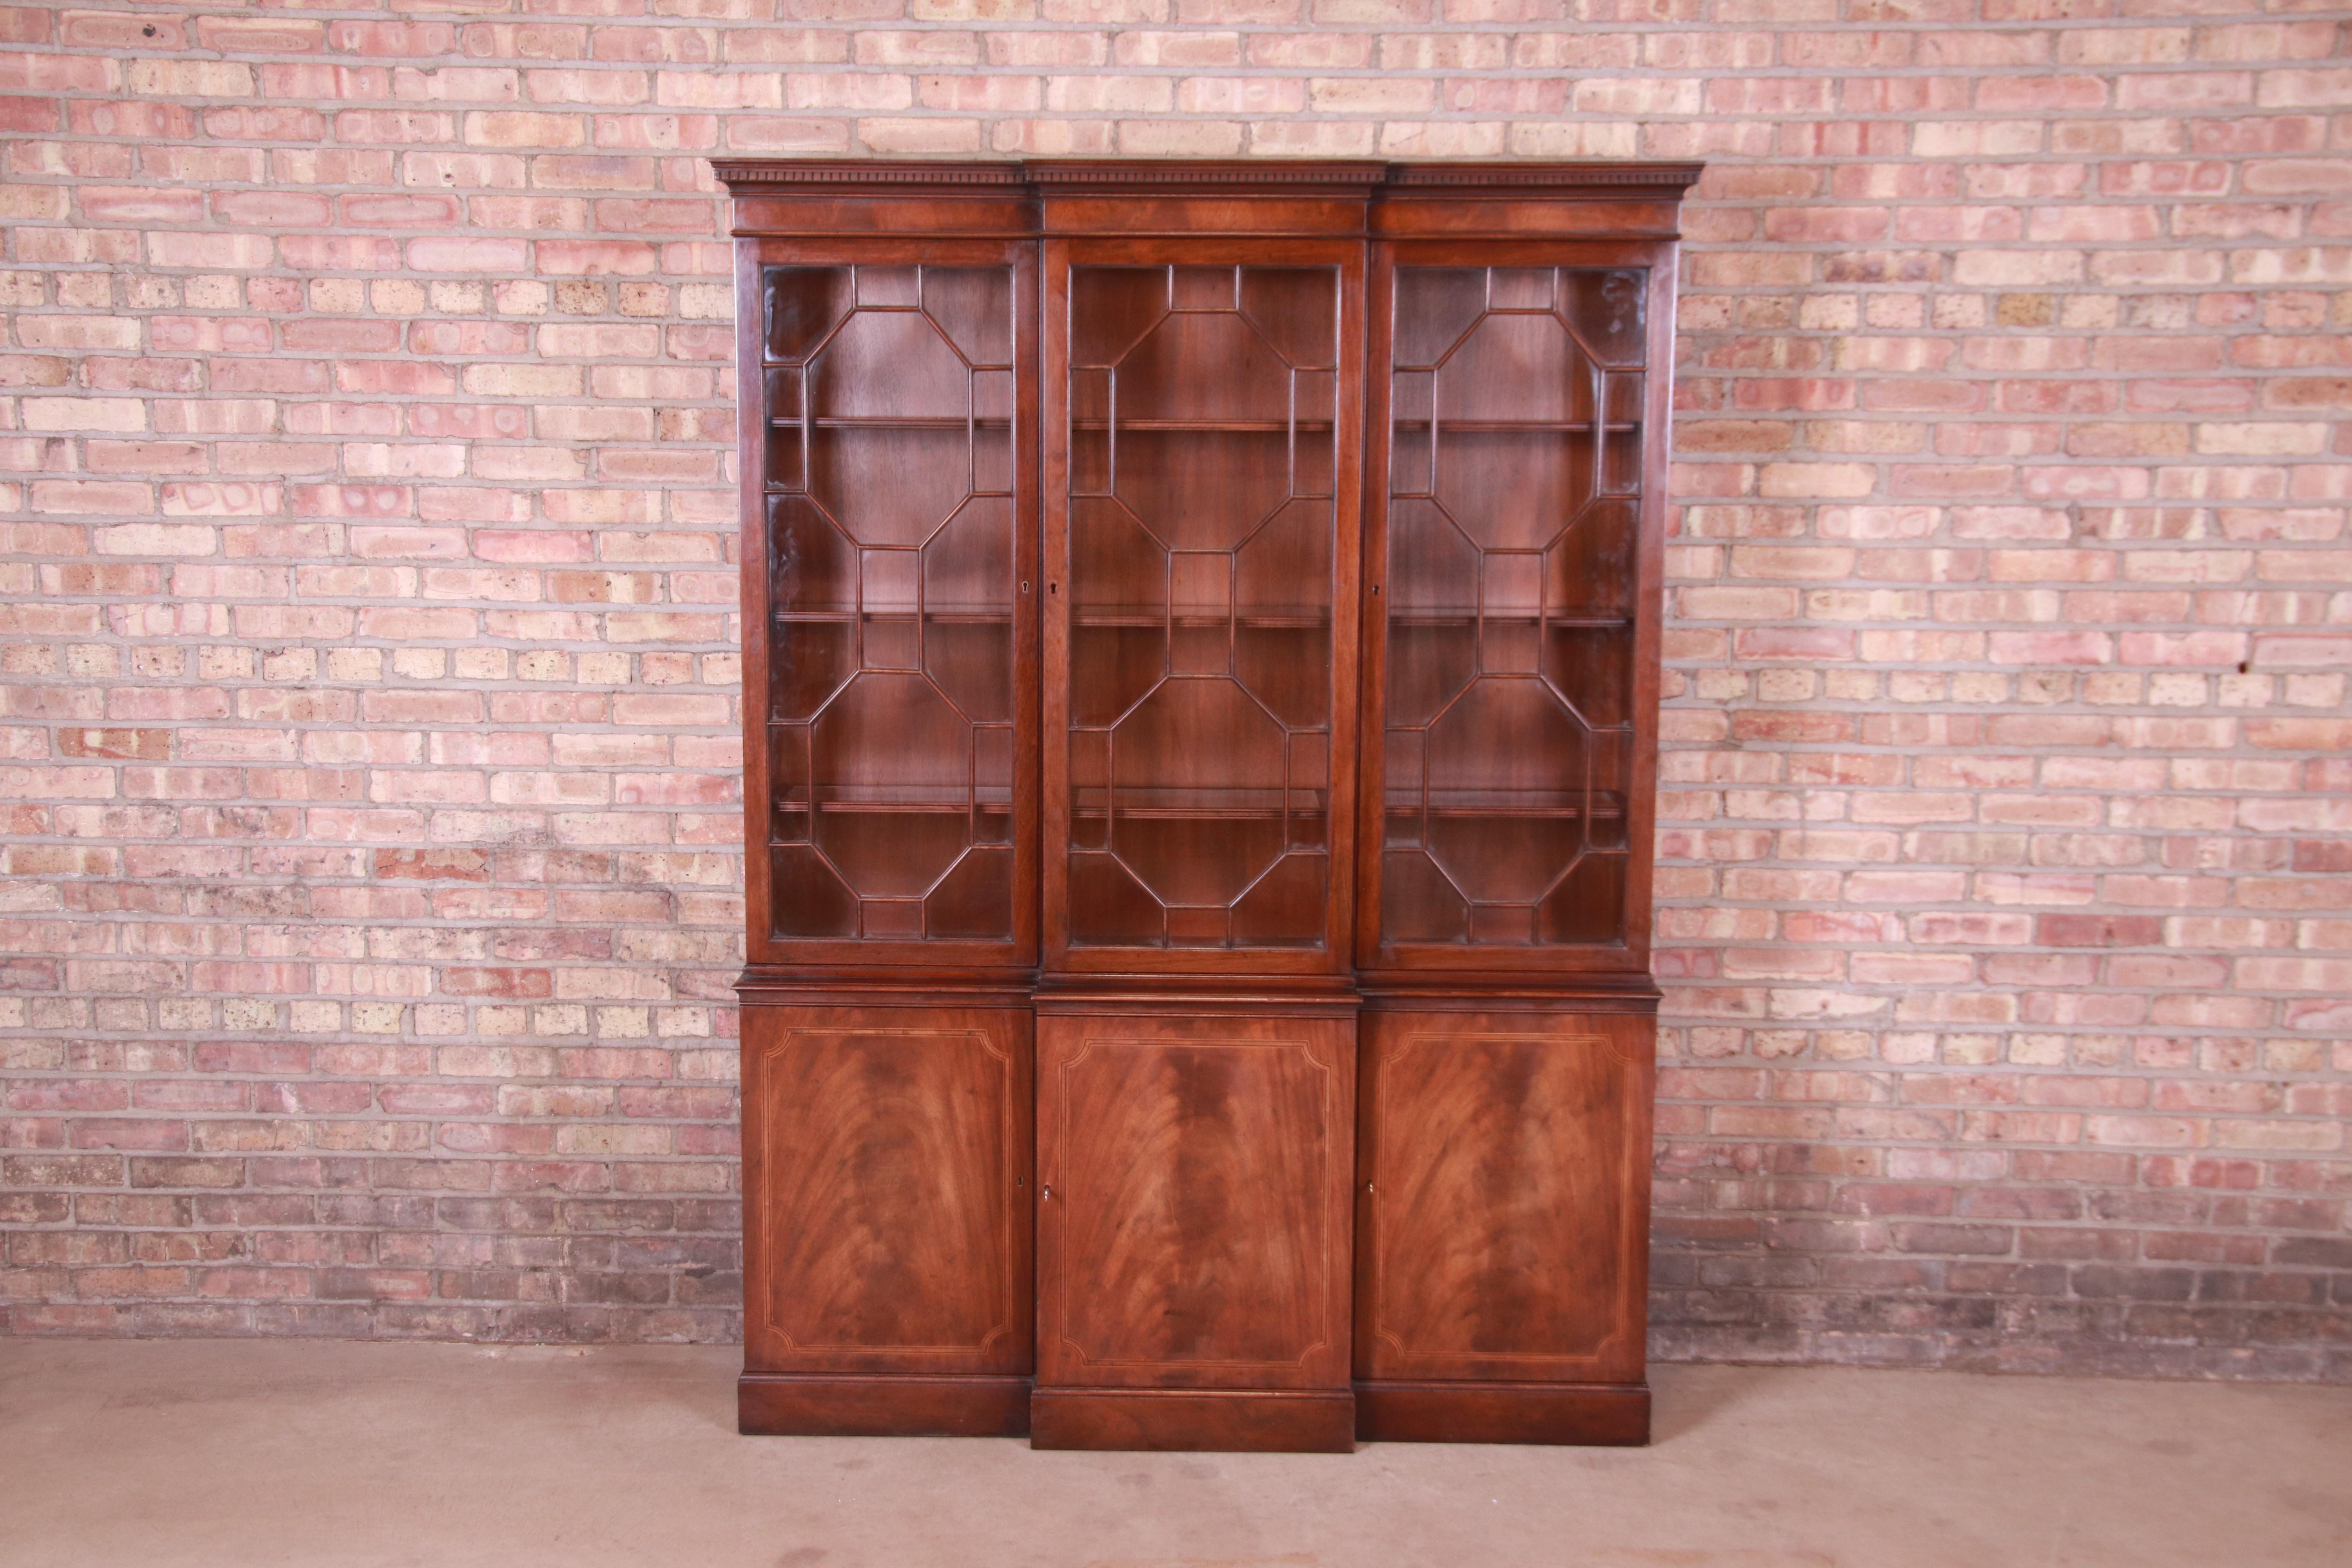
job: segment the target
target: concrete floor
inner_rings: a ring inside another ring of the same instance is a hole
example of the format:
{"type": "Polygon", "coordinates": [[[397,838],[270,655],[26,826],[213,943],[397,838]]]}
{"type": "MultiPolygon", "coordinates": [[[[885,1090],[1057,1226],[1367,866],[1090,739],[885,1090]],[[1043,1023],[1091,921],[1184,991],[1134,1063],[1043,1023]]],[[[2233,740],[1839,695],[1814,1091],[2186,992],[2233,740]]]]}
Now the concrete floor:
{"type": "Polygon", "coordinates": [[[663,1568],[2344,1568],[2352,1563],[2352,1391],[1813,1369],[1659,1368],[1657,1445],[1621,1451],[1381,1444],[1347,1457],[1035,1453],[1018,1441],[740,1438],[732,1431],[733,1350],[712,1348],[518,1348],[335,1342],[0,1341],[0,1563],[8,1568],[465,1568],[468,1565],[663,1568]]]}

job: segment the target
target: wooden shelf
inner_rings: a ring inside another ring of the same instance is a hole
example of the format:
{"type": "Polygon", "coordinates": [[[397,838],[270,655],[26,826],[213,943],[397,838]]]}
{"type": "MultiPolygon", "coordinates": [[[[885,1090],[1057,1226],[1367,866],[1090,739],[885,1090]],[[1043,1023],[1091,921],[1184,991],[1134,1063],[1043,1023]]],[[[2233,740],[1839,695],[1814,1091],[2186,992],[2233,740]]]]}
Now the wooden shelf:
{"type": "MultiPolygon", "coordinates": [[[[1427,811],[1433,816],[1451,818],[1507,819],[1570,819],[1588,817],[1597,820],[1622,819],[1626,813],[1622,798],[1601,791],[1590,798],[1573,792],[1432,790],[1428,794],[1427,811]]],[[[1384,812],[1391,816],[1420,816],[1423,808],[1418,793],[1390,790],[1384,799],[1384,812]]]]}
{"type": "Polygon", "coordinates": [[[1111,813],[1125,818],[1200,821],[1215,820],[1276,820],[1284,817],[1321,817],[1328,814],[1328,790],[1297,789],[1288,791],[1288,810],[1285,810],[1285,790],[1236,788],[1118,786],[1107,789],[1102,786],[1086,786],[1071,791],[1071,813],[1077,819],[1099,819],[1111,813]]]}
{"type": "Polygon", "coordinates": [[[769,418],[769,427],[778,429],[799,429],[805,426],[822,429],[923,430],[961,431],[976,426],[982,429],[1009,430],[1013,421],[1007,416],[968,417],[959,416],[929,417],[819,417],[807,419],[798,417],[769,418]]]}
{"type": "Polygon", "coordinates": [[[898,623],[910,623],[917,619],[940,624],[1009,625],[1014,616],[1012,609],[989,606],[944,606],[921,610],[844,608],[773,611],[771,619],[777,624],[841,624],[859,621],[898,623]]]}
{"type": "MultiPolygon", "coordinates": [[[[1597,426],[1591,421],[1481,420],[1461,419],[1440,416],[1434,423],[1441,433],[1453,432],[1470,434],[1551,433],[1591,433],[1597,426]]],[[[1393,429],[1423,431],[1431,428],[1433,420],[1400,418],[1392,421],[1393,429]]],[[[1643,428],[1638,422],[1606,423],[1598,427],[1607,434],[1633,433],[1643,428]]]]}
{"type": "Polygon", "coordinates": [[[1483,613],[1468,607],[1448,606],[1432,609],[1388,610],[1387,620],[1391,628],[1416,629],[1474,625],[1481,619],[1490,624],[1532,625],[1540,622],[1549,626],[1575,629],[1622,629],[1633,626],[1632,618],[1556,616],[1547,616],[1531,610],[1487,610],[1483,613]]]}
{"type": "MultiPolygon", "coordinates": [[[[762,482],[762,493],[771,496],[793,496],[807,500],[812,493],[805,484],[785,484],[770,479],[762,482]]],[[[964,500],[982,499],[1013,499],[1013,491],[1000,489],[975,489],[965,492],[964,500]]]]}
{"type": "Polygon", "coordinates": [[[1318,607],[1286,607],[1244,608],[1230,613],[1221,609],[1190,609],[1179,606],[1171,611],[1150,606],[1108,606],[1071,611],[1069,624],[1075,627],[1159,627],[1171,623],[1181,628],[1206,629],[1232,624],[1250,629],[1328,629],[1332,622],[1329,610],[1318,607]]]}
{"type": "MultiPolygon", "coordinates": [[[[812,362],[810,358],[777,359],[763,354],[760,363],[763,373],[800,373],[809,369],[812,362]]],[[[969,372],[1011,375],[1017,374],[1015,365],[1006,363],[986,363],[968,362],[965,367],[969,372]]],[[[918,313],[921,308],[914,305],[868,305],[857,306],[858,313],[918,313]]]]}
{"type": "MultiPolygon", "coordinates": [[[[982,786],[975,793],[958,786],[925,786],[857,785],[818,787],[817,813],[964,815],[976,809],[991,816],[1012,811],[1011,791],[1003,786],[982,786]]],[[[778,810],[804,814],[809,808],[809,790],[804,786],[782,790],[776,796],[778,810]]]]}
{"type": "Polygon", "coordinates": [[[1330,420],[1181,420],[1119,417],[1116,419],[1073,419],[1069,424],[1072,430],[1149,433],[1244,433],[1286,434],[1295,430],[1301,432],[1329,432],[1334,426],[1330,420]]]}
{"type": "MultiPolygon", "coordinates": [[[[1239,791],[1090,786],[1072,792],[1072,816],[1081,819],[1097,819],[1111,812],[1122,817],[1188,820],[1244,819],[1265,820],[1285,816],[1281,790],[1239,791]]],[[[1622,820],[1626,814],[1622,801],[1608,796],[1588,806],[1582,800],[1519,798],[1507,792],[1433,792],[1428,808],[1430,816],[1451,819],[1505,820],[1622,820]]],[[[1295,818],[1327,815],[1327,791],[1294,790],[1287,815],[1295,818]]],[[[1391,797],[1384,809],[1389,816],[1412,817],[1423,815],[1420,805],[1391,797]]]]}

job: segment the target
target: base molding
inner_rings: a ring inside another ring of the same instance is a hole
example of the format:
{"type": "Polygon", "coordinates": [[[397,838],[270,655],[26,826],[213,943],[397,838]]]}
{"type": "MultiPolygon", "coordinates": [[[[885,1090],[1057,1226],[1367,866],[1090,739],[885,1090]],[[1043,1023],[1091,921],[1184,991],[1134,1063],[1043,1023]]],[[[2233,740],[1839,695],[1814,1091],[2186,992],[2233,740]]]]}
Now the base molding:
{"type": "Polygon", "coordinates": [[[1646,1384],[1520,1384],[1370,1381],[1356,1383],[1356,1436],[1364,1441],[1455,1442],[1531,1445],[1643,1447],[1650,1441],[1651,1394],[1646,1384]]]}
{"type": "Polygon", "coordinates": [[[1345,1453],[1352,1451],[1358,1419],[1354,1394],[1345,1391],[1254,1391],[1038,1388],[1032,1398],[1030,1428],[1033,1448],[1044,1449],[1345,1453]]]}
{"type": "Polygon", "coordinates": [[[1030,1431],[1030,1379],[1024,1376],[809,1375],[744,1372],[738,1380],[739,1429],[744,1435],[1019,1436],[1030,1431]]]}
{"type": "Polygon", "coordinates": [[[1352,1392],[1034,1388],[1026,1376],[821,1375],[744,1373],[738,1383],[739,1430],[745,1435],[1028,1436],[1037,1449],[1346,1453],[1360,1441],[1634,1447],[1650,1441],[1651,1394],[1646,1384],[1370,1381],[1354,1384],[1352,1392]]]}

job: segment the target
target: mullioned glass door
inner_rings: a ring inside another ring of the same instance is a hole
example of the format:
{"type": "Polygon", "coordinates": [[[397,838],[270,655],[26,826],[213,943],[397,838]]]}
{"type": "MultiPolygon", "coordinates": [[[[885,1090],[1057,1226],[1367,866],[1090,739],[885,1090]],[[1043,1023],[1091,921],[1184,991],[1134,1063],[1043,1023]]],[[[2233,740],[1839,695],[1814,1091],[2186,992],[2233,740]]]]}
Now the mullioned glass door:
{"type": "Polygon", "coordinates": [[[1021,668],[1029,592],[1025,425],[1015,379],[1029,268],[1020,263],[880,259],[765,266],[761,274],[766,560],[766,861],[772,940],[799,943],[951,943],[1008,957],[1026,927],[1022,737],[1035,731],[1021,668]]]}
{"type": "Polygon", "coordinates": [[[1390,292],[1379,826],[1376,924],[1379,956],[1454,953],[1503,967],[1543,963],[1542,951],[1620,946],[1627,942],[1646,729],[1637,720],[1640,557],[1652,401],[1647,351],[1649,272],[1641,267],[1398,264],[1390,292]]]}
{"type": "Polygon", "coordinates": [[[1060,409],[1066,458],[1048,516],[1058,519],[1063,569],[1047,602],[1064,635],[1056,682],[1066,836],[1058,929],[1066,952],[1160,950],[1168,966],[1262,966],[1277,952],[1325,968],[1336,948],[1351,762],[1355,416],[1343,364],[1353,275],[1339,263],[1120,261],[1068,268],[1060,409]]]}

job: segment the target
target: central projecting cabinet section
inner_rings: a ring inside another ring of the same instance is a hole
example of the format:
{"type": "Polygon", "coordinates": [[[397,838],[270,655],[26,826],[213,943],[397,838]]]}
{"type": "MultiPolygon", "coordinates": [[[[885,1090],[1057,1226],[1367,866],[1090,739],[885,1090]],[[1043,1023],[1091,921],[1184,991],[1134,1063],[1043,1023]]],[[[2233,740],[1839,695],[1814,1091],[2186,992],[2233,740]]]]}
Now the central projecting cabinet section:
{"type": "Polygon", "coordinates": [[[1625,1443],[1646,1438],[1643,1324],[1655,990],[1647,974],[1661,550],[1678,203],[1696,166],[1276,163],[722,163],[737,237],[745,604],[749,965],[742,981],[747,1432],[1020,1435],[1052,1447],[1345,1449],[1359,1438],[1625,1443]]]}

